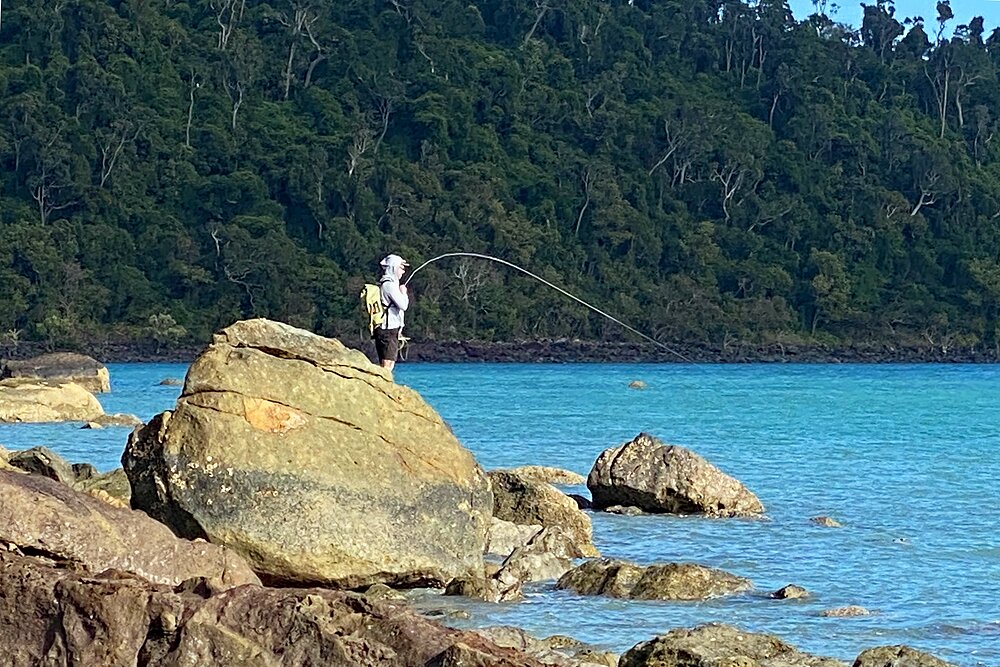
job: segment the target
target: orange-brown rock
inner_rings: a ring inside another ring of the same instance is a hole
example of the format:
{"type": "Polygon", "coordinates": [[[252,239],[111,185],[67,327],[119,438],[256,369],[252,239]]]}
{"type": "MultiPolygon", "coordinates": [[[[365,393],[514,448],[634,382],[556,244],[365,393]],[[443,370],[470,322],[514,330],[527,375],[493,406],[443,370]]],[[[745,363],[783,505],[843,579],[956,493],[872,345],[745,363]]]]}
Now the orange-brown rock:
{"type": "Polygon", "coordinates": [[[492,515],[492,497],[484,472],[435,411],[415,391],[394,383],[390,374],[339,342],[269,320],[248,320],[225,328],[190,368],[175,409],[158,416],[131,436],[122,461],[132,486],[132,503],[186,537],[202,537],[242,552],[266,581],[358,588],[377,583],[397,585],[444,584],[455,577],[482,572],[486,531],[492,515]]]}

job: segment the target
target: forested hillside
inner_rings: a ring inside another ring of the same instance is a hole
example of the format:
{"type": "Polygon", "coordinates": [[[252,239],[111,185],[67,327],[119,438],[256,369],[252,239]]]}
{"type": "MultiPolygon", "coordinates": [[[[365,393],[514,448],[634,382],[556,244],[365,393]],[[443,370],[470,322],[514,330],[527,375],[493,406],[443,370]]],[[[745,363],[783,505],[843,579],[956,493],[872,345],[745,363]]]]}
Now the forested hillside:
{"type": "MultiPolygon", "coordinates": [[[[836,25],[821,14],[797,23],[783,0],[158,0],[5,0],[0,15],[0,329],[9,345],[20,339],[69,345],[104,339],[203,340],[211,330],[240,318],[263,315],[328,334],[357,338],[360,323],[357,293],[386,251],[402,253],[414,266],[438,253],[459,250],[488,253],[522,265],[666,342],[786,341],[920,343],[941,348],[997,345],[996,318],[1000,293],[1000,32],[985,33],[982,18],[954,17],[946,1],[917,21],[895,16],[891,0],[870,3],[858,32],[836,25]]],[[[429,266],[414,279],[410,336],[504,340],[561,336],[617,340],[628,335],[540,284],[496,265],[452,258],[429,266]]]]}

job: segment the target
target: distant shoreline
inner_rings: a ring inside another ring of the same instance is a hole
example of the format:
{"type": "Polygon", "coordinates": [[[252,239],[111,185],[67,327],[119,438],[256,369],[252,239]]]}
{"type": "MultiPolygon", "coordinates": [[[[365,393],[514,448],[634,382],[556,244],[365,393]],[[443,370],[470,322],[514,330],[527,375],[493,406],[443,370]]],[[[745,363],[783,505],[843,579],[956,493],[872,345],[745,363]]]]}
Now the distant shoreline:
{"type": "MultiPolygon", "coordinates": [[[[997,350],[959,348],[945,351],[938,347],[916,346],[912,347],[873,343],[844,346],[730,344],[726,349],[712,344],[670,344],[669,350],[642,343],[589,341],[559,339],[549,340],[504,342],[412,340],[404,351],[403,362],[552,363],[698,363],[721,364],[774,363],[872,363],[1000,363],[997,350]]],[[[207,345],[186,345],[155,350],[145,343],[103,343],[58,350],[84,353],[104,363],[191,363],[207,345]]],[[[1,350],[0,358],[25,359],[53,351],[41,343],[23,342],[15,349],[1,350]]],[[[355,339],[343,341],[347,346],[361,351],[373,358],[374,348],[355,339]]]]}

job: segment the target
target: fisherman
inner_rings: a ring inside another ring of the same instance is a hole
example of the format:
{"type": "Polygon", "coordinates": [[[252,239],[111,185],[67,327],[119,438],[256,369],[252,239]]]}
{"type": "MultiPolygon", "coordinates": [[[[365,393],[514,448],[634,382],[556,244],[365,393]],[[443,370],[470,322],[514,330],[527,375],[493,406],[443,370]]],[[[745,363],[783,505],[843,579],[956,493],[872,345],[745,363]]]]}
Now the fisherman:
{"type": "Polygon", "coordinates": [[[396,362],[400,347],[401,332],[404,325],[404,314],[409,305],[409,298],[406,285],[400,282],[408,263],[399,255],[389,254],[379,263],[384,273],[379,280],[380,292],[382,303],[386,308],[381,324],[374,330],[374,338],[380,365],[391,372],[396,362]]]}

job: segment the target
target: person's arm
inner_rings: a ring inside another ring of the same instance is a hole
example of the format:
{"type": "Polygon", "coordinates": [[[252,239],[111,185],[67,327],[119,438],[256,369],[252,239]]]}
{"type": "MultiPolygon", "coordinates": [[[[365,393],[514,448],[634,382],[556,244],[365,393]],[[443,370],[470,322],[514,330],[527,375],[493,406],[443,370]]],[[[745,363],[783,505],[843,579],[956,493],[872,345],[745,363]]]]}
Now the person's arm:
{"type": "Polygon", "coordinates": [[[385,286],[385,292],[390,301],[401,311],[406,311],[409,304],[409,298],[407,293],[405,287],[395,282],[386,281],[385,286]]]}

